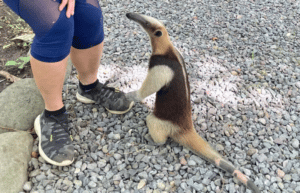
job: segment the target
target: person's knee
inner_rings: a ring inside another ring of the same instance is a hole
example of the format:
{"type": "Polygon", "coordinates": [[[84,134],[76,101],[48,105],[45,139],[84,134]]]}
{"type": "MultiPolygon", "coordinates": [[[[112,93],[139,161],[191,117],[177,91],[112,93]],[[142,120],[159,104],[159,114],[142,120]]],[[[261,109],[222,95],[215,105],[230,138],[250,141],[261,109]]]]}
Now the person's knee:
{"type": "Polygon", "coordinates": [[[99,44],[104,40],[103,19],[102,11],[101,11],[100,7],[101,6],[97,7],[94,5],[88,3],[83,6],[80,6],[78,2],[77,6],[78,5],[76,12],[74,16],[75,28],[73,42],[72,46],[75,48],[80,49],[86,49],[94,46],[99,44]]]}
{"type": "Polygon", "coordinates": [[[70,19],[66,17],[65,12],[66,11],[62,11],[60,16],[49,31],[44,35],[42,36],[36,36],[33,42],[31,51],[31,55],[37,59],[44,62],[56,62],[60,61],[69,55],[71,46],[72,44],[74,32],[74,20],[72,15],[70,19]]]}
{"type": "Polygon", "coordinates": [[[31,55],[35,58],[41,61],[46,62],[57,62],[62,60],[69,54],[71,46],[74,33],[74,19],[72,16],[69,20],[66,16],[66,8],[61,11],[58,10],[59,5],[59,1],[53,1],[37,0],[33,1],[25,0],[19,0],[18,12],[21,18],[25,20],[30,26],[34,30],[35,36],[32,46],[31,44],[31,55]]]}

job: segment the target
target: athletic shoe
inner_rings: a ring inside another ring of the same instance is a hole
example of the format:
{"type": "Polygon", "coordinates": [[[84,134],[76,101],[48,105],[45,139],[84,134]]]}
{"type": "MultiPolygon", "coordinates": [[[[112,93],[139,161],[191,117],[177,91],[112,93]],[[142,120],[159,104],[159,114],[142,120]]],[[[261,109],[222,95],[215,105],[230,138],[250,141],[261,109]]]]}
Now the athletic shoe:
{"type": "Polygon", "coordinates": [[[68,118],[67,113],[63,113],[59,115],[55,116],[51,115],[46,117],[44,112],[35,119],[34,127],[37,134],[39,138],[39,153],[42,157],[46,161],[51,164],[58,166],[66,166],[72,164],[74,160],[74,148],[72,143],[73,139],[68,128],[68,118]]]}
{"type": "Polygon", "coordinates": [[[78,91],[76,95],[77,99],[82,102],[85,103],[98,103],[103,106],[110,112],[113,114],[123,114],[127,112],[131,109],[135,102],[131,101],[130,101],[126,98],[124,93],[115,88],[107,86],[108,82],[104,84],[98,82],[97,86],[94,88],[90,90],[83,90],[79,84],[78,89],[78,91]]]}

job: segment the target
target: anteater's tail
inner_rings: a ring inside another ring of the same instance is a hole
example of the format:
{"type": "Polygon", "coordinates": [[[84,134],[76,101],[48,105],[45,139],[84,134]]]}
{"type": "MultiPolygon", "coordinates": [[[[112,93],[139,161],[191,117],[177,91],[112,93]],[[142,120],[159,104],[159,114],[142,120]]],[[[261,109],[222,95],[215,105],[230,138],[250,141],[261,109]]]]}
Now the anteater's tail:
{"type": "Polygon", "coordinates": [[[260,193],[260,191],[256,185],[250,180],[248,179],[246,175],[245,175],[234,167],[229,161],[227,161],[208,144],[202,137],[198,135],[194,129],[191,131],[185,133],[171,137],[180,144],[191,150],[197,155],[201,157],[215,165],[225,171],[231,174],[250,189],[251,189],[253,193],[260,193]]]}

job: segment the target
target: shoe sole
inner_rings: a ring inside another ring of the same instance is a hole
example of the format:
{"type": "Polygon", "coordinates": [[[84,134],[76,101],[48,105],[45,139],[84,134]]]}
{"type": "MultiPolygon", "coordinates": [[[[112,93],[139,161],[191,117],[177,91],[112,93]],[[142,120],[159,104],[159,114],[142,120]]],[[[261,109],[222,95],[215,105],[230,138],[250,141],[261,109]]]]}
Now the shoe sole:
{"type": "Polygon", "coordinates": [[[41,134],[40,119],[40,115],[35,119],[34,126],[35,131],[39,138],[39,153],[44,160],[53,165],[60,166],[67,166],[72,164],[74,160],[74,157],[72,161],[68,160],[66,160],[60,163],[58,162],[56,162],[50,159],[44,152],[41,147],[41,134]]]}
{"type": "MultiPolygon", "coordinates": [[[[92,100],[81,95],[77,92],[76,95],[76,97],[80,102],[88,104],[94,103],[96,102],[92,100]]],[[[124,114],[128,112],[132,107],[134,105],[134,101],[132,101],[129,106],[129,108],[124,111],[119,111],[109,110],[109,109],[105,107],[107,111],[108,111],[113,114],[124,114]]]]}

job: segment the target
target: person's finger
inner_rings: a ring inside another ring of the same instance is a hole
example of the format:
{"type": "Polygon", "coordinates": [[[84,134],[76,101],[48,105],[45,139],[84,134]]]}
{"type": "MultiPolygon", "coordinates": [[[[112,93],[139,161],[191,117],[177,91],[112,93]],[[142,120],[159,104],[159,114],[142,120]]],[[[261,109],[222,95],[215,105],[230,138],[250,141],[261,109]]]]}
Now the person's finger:
{"type": "Polygon", "coordinates": [[[68,1],[69,0],[62,0],[62,1],[59,7],[59,11],[62,11],[65,6],[67,5],[68,1]]]}
{"type": "Polygon", "coordinates": [[[68,4],[67,13],[68,16],[66,17],[71,17],[69,16],[74,15],[75,4],[75,0],[69,0],[68,4]]]}

